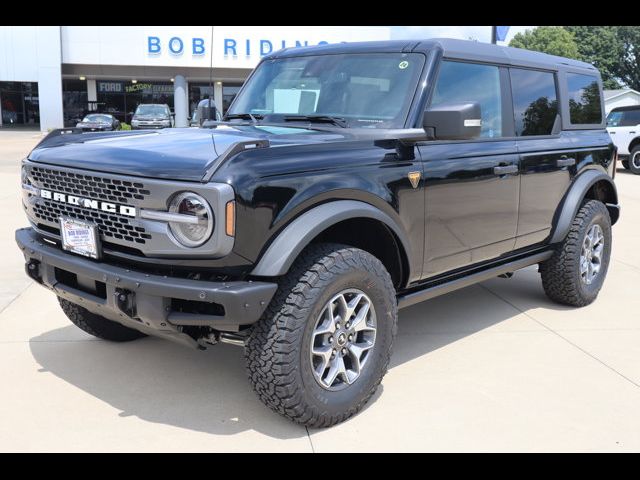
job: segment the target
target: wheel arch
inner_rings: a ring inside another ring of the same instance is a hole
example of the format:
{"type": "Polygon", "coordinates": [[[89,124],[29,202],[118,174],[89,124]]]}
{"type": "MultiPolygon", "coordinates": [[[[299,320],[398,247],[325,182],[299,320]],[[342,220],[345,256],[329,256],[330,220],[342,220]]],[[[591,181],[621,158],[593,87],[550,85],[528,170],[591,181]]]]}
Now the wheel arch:
{"type": "Polygon", "coordinates": [[[598,200],[605,204],[610,215],[612,225],[616,223],[619,217],[619,210],[617,190],[614,182],[608,175],[601,171],[597,170],[588,170],[581,174],[574,180],[563,201],[557,213],[557,218],[550,243],[557,243],[562,241],[566,236],[569,231],[572,222],[582,203],[585,198],[598,200]]]}
{"type": "Polygon", "coordinates": [[[640,136],[637,136],[633,138],[629,144],[628,149],[629,155],[631,155],[632,149],[639,145],[640,145],[640,136]]]}
{"type": "Polygon", "coordinates": [[[409,277],[410,245],[406,234],[397,222],[385,212],[365,202],[353,200],[338,200],[319,205],[297,217],[284,228],[261,256],[250,275],[258,277],[274,277],[286,274],[295,260],[303,249],[313,243],[324,242],[341,243],[365,250],[380,259],[390,273],[396,287],[403,286],[409,277]]]}

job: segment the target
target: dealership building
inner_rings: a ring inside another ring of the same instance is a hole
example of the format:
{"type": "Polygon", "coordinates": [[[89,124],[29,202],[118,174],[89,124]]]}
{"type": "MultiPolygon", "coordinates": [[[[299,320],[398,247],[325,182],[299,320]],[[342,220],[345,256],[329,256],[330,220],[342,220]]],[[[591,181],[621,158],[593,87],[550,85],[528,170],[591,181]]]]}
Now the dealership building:
{"type": "Polygon", "coordinates": [[[42,131],[74,125],[82,115],[90,111],[111,113],[122,122],[129,123],[138,103],[167,103],[174,113],[176,126],[186,126],[190,115],[199,101],[212,95],[217,106],[226,109],[246,78],[262,57],[281,48],[355,41],[386,40],[390,38],[390,29],[386,27],[259,27],[249,26],[141,27],[84,26],[0,27],[0,128],[38,128],[42,131]]]}

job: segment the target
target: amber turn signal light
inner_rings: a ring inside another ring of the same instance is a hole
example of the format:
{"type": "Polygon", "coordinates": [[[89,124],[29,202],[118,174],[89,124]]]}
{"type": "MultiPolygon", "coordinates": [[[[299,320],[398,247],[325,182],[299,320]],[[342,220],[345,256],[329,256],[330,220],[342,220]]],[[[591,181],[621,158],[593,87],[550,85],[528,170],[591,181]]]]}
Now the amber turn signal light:
{"type": "Polygon", "coordinates": [[[229,201],[226,205],[226,216],[225,229],[226,235],[231,236],[231,237],[235,236],[235,201],[229,201]]]}

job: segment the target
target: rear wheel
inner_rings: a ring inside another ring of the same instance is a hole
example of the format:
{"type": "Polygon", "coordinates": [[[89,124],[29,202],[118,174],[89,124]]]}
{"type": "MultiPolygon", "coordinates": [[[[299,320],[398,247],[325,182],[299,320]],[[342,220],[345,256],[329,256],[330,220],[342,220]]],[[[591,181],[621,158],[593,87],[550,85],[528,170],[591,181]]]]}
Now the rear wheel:
{"type": "Polygon", "coordinates": [[[80,306],[59,297],[58,299],[63,311],[70,320],[78,327],[84,331],[96,337],[107,340],[117,342],[125,342],[134,340],[146,336],[145,334],[95,314],[80,306]]]}
{"type": "Polygon", "coordinates": [[[584,202],[577,214],[563,243],[558,246],[550,259],[540,264],[540,272],[544,289],[548,297],[559,303],[579,307],[592,303],[596,298],[603,284],[609,265],[611,249],[611,221],[608,211],[602,202],[594,200],[589,200],[584,202]]]}
{"type": "Polygon", "coordinates": [[[640,174],[640,144],[631,150],[628,162],[630,171],[635,174],[640,174]]]}
{"type": "Polygon", "coordinates": [[[389,274],[379,260],[363,250],[335,244],[317,244],[305,250],[284,279],[263,317],[254,327],[246,346],[246,359],[249,378],[259,398],[270,408],[296,422],[311,427],[327,427],[345,420],[358,412],[375,392],[387,370],[397,323],[397,307],[394,288],[389,274]]]}

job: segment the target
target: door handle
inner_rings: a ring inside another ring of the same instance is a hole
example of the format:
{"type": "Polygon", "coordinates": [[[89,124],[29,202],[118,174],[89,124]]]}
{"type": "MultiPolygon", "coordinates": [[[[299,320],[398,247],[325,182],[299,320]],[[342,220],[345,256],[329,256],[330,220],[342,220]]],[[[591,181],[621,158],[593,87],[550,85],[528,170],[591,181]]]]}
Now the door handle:
{"type": "Polygon", "coordinates": [[[565,167],[572,166],[576,164],[576,162],[575,158],[568,158],[564,157],[566,158],[561,158],[557,160],[556,165],[559,167],[565,167]]]}
{"type": "Polygon", "coordinates": [[[516,165],[508,165],[504,166],[498,166],[494,167],[494,174],[497,175],[501,175],[517,173],[518,171],[518,166],[516,165]]]}

